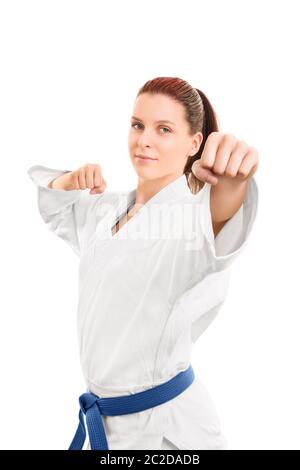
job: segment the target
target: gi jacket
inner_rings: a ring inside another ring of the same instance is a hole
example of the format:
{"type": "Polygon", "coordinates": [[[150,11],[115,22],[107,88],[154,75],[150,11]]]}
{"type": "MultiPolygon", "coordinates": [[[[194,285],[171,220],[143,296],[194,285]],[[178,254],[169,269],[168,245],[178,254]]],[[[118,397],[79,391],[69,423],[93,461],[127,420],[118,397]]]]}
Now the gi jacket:
{"type": "MultiPolygon", "coordinates": [[[[193,345],[215,317],[226,297],[231,265],[246,247],[257,214],[258,198],[257,184],[253,176],[249,179],[245,199],[241,207],[214,238],[210,208],[210,184],[206,182],[198,194],[192,194],[184,174],[161,189],[130,219],[112,236],[112,228],[118,220],[135,201],[136,190],[106,192],[90,196],[89,190],[61,190],[48,188],[47,184],[56,177],[70,170],[58,170],[35,164],[27,171],[37,188],[39,212],[50,230],[65,241],[79,257],[79,291],[77,315],[81,365],[87,389],[103,397],[134,393],[166,381],[190,365],[193,345]]],[[[153,408],[137,413],[119,416],[104,416],[103,419],[110,449],[159,449],[164,435],[180,449],[227,449],[227,439],[222,432],[214,404],[204,384],[197,376],[192,385],[175,399],[153,408]]]]}

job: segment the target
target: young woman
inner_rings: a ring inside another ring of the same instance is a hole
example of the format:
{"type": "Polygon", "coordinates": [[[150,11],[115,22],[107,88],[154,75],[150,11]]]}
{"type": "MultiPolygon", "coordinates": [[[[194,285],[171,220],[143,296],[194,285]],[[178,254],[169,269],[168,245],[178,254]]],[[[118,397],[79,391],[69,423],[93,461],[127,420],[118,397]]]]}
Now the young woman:
{"type": "Polygon", "coordinates": [[[230,265],[245,248],[257,214],[258,190],[253,175],[258,167],[258,152],[231,134],[221,134],[218,129],[216,115],[205,94],[180,78],[159,77],[147,82],[139,91],[135,100],[128,141],[130,160],[137,175],[137,188],[127,191],[107,191],[100,164],[87,164],[75,171],[53,169],[36,164],[27,171],[38,188],[38,202],[40,214],[50,229],[69,244],[80,258],[79,275],[78,328],[81,362],[87,390],[80,398],[80,421],[70,449],[80,449],[86,441],[86,449],[226,449],[227,445],[214,404],[200,377],[194,376],[191,365],[191,353],[194,344],[215,317],[227,295],[230,265]]]}

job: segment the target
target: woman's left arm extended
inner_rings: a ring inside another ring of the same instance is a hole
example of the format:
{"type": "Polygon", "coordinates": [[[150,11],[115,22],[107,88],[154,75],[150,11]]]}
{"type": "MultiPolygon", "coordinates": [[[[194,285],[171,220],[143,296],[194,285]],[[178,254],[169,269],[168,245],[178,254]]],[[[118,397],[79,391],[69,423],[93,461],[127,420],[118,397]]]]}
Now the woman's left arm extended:
{"type": "Polygon", "coordinates": [[[256,172],[258,165],[258,152],[255,147],[249,146],[246,142],[239,140],[232,134],[223,134],[219,132],[212,132],[207,139],[200,159],[195,161],[192,167],[192,171],[196,178],[205,183],[206,182],[212,185],[210,201],[210,206],[214,236],[216,237],[219,232],[227,221],[236,213],[243,203],[247,188],[249,178],[256,172]]]}

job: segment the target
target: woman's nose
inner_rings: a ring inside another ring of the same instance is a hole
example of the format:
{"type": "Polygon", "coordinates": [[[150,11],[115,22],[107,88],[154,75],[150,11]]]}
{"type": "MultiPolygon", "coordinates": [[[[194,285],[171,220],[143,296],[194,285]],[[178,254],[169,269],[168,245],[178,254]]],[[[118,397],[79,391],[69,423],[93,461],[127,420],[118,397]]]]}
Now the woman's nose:
{"type": "Polygon", "coordinates": [[[150,146],[151,147],[153,139],[152,134],[151,136],[151,131],[146,131],[144,129],[138,137],[138,144],[142,147],[150,146]]]}

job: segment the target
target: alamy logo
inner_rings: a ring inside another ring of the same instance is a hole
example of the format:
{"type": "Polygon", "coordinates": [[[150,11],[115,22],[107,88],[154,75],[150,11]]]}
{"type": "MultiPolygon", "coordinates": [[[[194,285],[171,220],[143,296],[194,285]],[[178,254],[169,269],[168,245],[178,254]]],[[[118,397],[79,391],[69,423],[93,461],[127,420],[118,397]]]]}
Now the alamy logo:
{"type": "MultiPolygon", "coordinates": [[[[125,240],[156,240],[161,239],[168,240],[181,239],[187,242],[186,246],[188,250],[199,249],[203,243],[203,222],[204,212],[203,202],[191,202],[189,203],[157,203],[141,205],[133,217],[127,219],[117,233],[117,238],[125,240]]],[[[111,230],[117,219],[117,210],[113,204],[103,202],[97,207],[96,218],[96,235],[100,238],[106,235],[113,238],[111,230]]],[[[124,207],[123,213],[118,215],[126,217],[127,199],[125,198],[118,207],[124,207]]]]}

